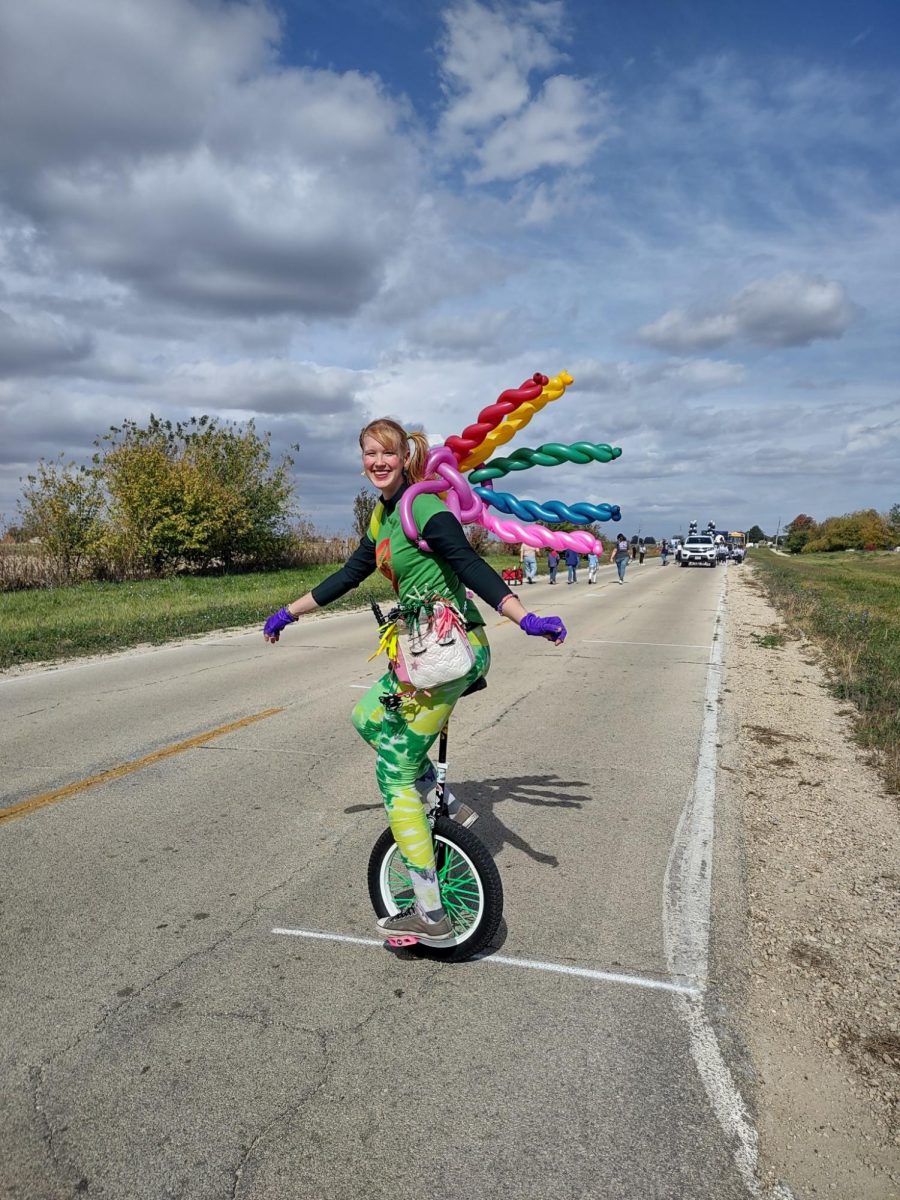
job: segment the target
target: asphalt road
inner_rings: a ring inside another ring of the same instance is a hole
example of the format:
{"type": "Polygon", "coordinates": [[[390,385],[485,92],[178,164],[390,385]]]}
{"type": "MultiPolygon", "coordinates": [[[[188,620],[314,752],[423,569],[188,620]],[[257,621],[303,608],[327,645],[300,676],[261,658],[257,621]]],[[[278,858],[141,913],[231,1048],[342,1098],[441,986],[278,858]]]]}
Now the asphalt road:
{"type": "Polygon", "coordinates": [[[735,1161],[735,1139],[710,1099],[678,988],[702,988],[704,979],[673,975],[662,932],[667,870],[683,808],[696,780],[722,571],[662,569],[656,561],[630,567],[623,587],[605,566],[598,586],[522,587],[524,602],[566,619],[571,637],[558,650],[489,615],[494,660],[488,690],[460,703],[451,732],[452,787],[482,815],[475,829],[493,852],[503,875],[507,906],[495,957],[454,967],[421,961],[373,945],[301,936],[316,931],[366,939],[375,936],[364,877],[368,853],[383,824],[369,752],[349,724],[349,709],[376,673],[372,619],[365,613],[307,619],[268,647],[257,632],[214,638],[1,680],[0,937],[0,1117],[3,1137],[0,1195],[26,1200],[78,1196],[278,1200],[368,1197],[664,1198],[722,1200],[748,1195],[735,1161]],[[594,976],[522,967],[522,960],[592,971],[594,976]],[[233,731],[170,753],[172,748],[231,723],[233,731]]]}

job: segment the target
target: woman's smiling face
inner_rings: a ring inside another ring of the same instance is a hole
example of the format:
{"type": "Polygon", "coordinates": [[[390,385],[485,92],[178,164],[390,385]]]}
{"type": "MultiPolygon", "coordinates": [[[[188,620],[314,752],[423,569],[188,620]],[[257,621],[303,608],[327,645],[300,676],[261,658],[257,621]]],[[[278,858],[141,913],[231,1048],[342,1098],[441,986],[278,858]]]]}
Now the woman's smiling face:
{"type": "Polygon", "coordinates": [[[362,450],[362,461],[364,473],[369,480],[382,494],[385,499],[390,499],[402,485],[404,469],[408,456],[404,456],[395,448],[386,448],[370,433],[364,438],[362,450]]]}

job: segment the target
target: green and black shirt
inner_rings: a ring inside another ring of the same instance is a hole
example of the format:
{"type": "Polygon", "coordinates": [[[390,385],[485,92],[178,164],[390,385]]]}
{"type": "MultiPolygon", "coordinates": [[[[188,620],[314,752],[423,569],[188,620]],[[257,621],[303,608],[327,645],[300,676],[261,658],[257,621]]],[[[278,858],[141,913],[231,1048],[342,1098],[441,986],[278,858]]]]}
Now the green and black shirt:
{"type": "Polygon", "coordinates": [[[512,593],[500,577],[470,546],[460,523],[436,495],[420,494],[413,500],[413,513],[417,527],[431,548],[431,553],[422,551],[402,530],[398,503],[408,483],[388,501],[379,501],[373,512],[368,531],[344,566],[312,589],[312,597],[319,606],[326,606],[359,585],[377,569],[389,579],[403,608],[438,597],[451,601],[472,625],[483,625],[484,621],[476,606],[465,596],[468,588],[495,609],[504,597],[512,593]]]}

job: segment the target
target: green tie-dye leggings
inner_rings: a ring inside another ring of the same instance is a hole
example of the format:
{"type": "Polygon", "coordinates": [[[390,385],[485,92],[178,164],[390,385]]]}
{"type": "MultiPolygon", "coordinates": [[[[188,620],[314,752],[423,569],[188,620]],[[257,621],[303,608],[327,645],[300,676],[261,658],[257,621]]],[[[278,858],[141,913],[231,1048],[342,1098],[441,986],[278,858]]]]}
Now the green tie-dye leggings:
{"type": "Polygon", "coordinates": [[[403,699],[397,720],[386,715],[380,699],[384,693],[398,690],[394,675],[389,672],[373,685],[353,710],[352,719],[357,732],[376,750],[376,778],[385,806],[390,827],[404,863],[410,872],[418,907],[426,916],[439,917],[442,911],[431,832],[422,800],[415,786],[416,781],[431,768],[428,752],[450,715],[458,699],[470,684],[489,670],[490,650],[483,627],[477,627],[467,634],[476,658],[469,672],[461,679],[424,691],[399,689],[403,699]]]}

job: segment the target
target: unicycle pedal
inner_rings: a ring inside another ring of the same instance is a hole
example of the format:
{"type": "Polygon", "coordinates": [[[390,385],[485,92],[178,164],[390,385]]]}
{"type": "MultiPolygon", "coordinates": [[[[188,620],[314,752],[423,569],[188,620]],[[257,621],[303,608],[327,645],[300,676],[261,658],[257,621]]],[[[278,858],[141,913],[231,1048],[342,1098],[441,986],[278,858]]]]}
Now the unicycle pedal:
{"type": "Polygon", "coordinates": [[[392,948],[406,948],[417,944],[419,940],[415,935],[393,935],[387,937],[387,945],[392,948]]]}

